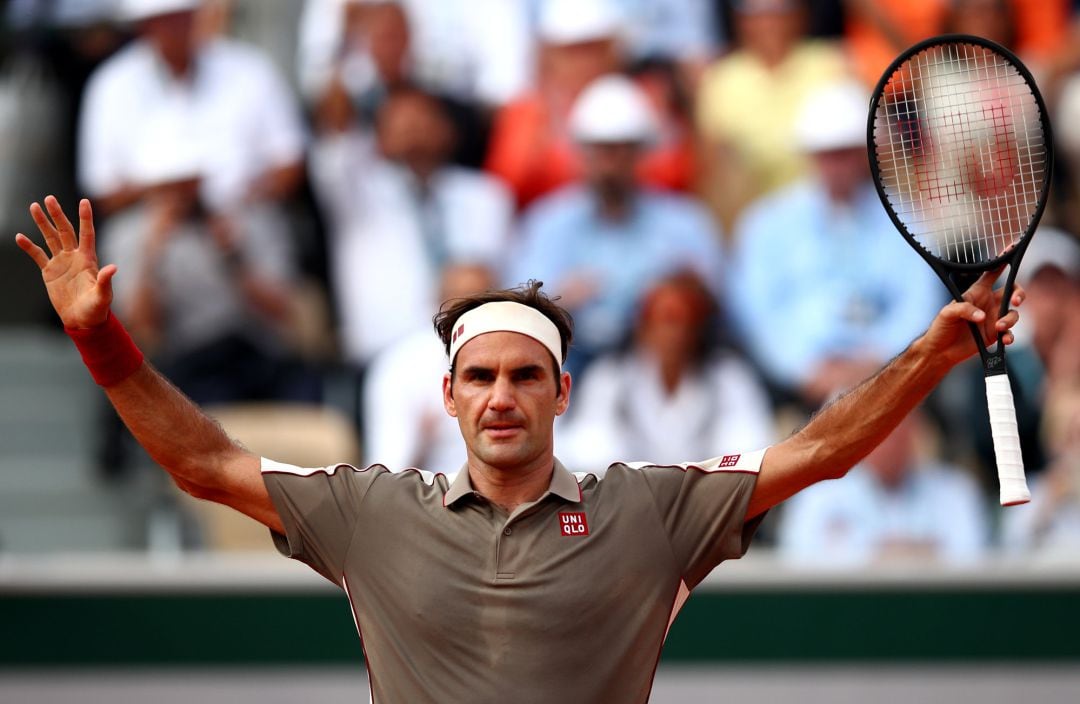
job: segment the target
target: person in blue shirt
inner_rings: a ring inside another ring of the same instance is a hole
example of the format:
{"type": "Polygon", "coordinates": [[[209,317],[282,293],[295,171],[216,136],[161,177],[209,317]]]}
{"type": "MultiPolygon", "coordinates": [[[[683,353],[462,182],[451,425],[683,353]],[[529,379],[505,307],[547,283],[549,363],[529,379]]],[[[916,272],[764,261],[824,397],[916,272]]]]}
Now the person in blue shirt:
{"type": "Polygon", "coordinates": [[[950,566],[974,565],[984,558],[989,546],[990,528],[984,495],[974,477],[965,469],[920,456],[918,448],[921,415],[917,409],[851,472],[836,481],[822,482],[791,498],[782,509],[778,539],[779,556],[785,564],[819,569],[868,566],[874,564],[938,564],[950,566]]]}
{"type": "Polygon", "coordinates": [[[797,124],[797,139],[812,161],[813,177],[762,198],[749,207],[737,226],[728,304],[749,350],[773,384],[813,409],[837,391],[849,387],[905,348],[945,302],[946,290],[890,222],[872,183],[866,152],[866,108],[868,97],[860,86],[847,82],[829,85],[807,99],[797,124]]]}
{"type": "Polygon", "coordinates": [[[636,303],[649,285],[675,270],[692,269],[709,282],[718,282],[721,258],[720,243],[714,224],[703,207],[688,197],[649,190],[641,185],[634,172],[644,149],[658,134],[656,117],[645,95],[626,77],[608,74],[587,87],[572,110],[568,127],[583,153],[585,169],[584,179],[537,202],[524,216],[519,248],[509,267],[508,280],[515,283],[529,279],[543,280],[575,318],[580,335],[568,364],[576,371],[590,358],[615,346],[629,331],[636,303]]]}

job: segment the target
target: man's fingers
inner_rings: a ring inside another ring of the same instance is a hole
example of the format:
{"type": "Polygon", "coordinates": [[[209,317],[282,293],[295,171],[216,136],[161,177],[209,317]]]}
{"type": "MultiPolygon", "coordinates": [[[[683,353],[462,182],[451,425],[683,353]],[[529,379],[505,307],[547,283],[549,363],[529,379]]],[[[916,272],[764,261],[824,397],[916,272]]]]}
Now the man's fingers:
{"type": "Polygon", "coordinates": [[[980,323],[985,320],[986,314],[983,310],[974,304],[969,302],[958,302],[954,301],[945,306],[941,312],[943,317],[956,320],[963,320],[975,323],[980,323]]]}
{"type": "Polygon", "coordinates": [[[44,269],[49,261],[48,255],[37,245],[22,233],[16,234],[16,243],[18,247],[28,254],[33,261],[38,265],[40,269],[44,269]]]}
{"type": "Polygon", "coordinates": [[[89,253],[95,253],[96,241],[96,237],[93,220],[92,208],[89,199],[82,199],[79,204],[79,237],[78,248],[83,251],[89,253]]]}
{"type": "Polygon", "coordinates": [[[1018,307],[1023,303],[1026,298],[1026,291],[1018,283],[1014,288],[1010,304],[1011,306],[1018,307]]]}
{"type": "Polygon", "coordinates": [[[73,227],[63,210],[59,202],[55,197],[50,195],[45,198],[45,206],[54,223],[55,223],[61,245],[66,250],[72,250],[76,249],[78,245],[73,227]]]}
{"type": "Polygon", "coordinates": [[[107,290],[111,290],[111,280],[119,268],[114,264],[109,264],[99,270],[97,278],[97,285],[99,289],[104,288],[107,290]]]}
{"type": "Polygon", "coordinates": [[[1015,310],[1010,310],[1008,313],[997,321],[995,326],[998,331],[1005,331],[1012,327],[1018,322],[1019,316],[1018,312],[1015,310]]]}
{"type": "Polygon", "coordinates": [[[58,234],[55,228],[42,208],[37,202],[31,204],[30,209],[31,216],[43,236],[47,246],[54,256],[64,249],[63,248],[58,234]]]}

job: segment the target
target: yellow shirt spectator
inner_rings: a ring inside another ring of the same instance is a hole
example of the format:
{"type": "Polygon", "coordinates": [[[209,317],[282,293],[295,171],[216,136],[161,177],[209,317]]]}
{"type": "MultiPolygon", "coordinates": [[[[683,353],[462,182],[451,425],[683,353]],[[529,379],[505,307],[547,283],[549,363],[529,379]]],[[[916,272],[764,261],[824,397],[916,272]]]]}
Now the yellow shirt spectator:
{"type": "Polygon", "coordinates": [[[759,194],[790,182],[806,172],[805,159],[794,143],[792,131],[795,118],[806,96],[816,88],[837,80],[845,75],[846,66],[843,54],[836,46],[824,42],[806,41],[794,47],[780,64],[769,68],[757,56],[745,51],[737,51],[721,59],[708,69],[701,84],[698,109],[698,129],[709,142],[725,144],[753,181],[759,194]]]}

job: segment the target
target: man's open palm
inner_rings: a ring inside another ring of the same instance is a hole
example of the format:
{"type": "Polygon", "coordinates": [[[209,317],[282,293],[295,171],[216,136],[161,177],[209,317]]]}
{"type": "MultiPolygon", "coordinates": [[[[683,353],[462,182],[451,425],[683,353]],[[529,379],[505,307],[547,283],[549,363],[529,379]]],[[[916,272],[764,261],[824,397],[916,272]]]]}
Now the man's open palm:
{"type": "Polygon", "coordinates": [[[114,264],[98,269],[94,230],[90,201],[83,199],[79,206],[79,229],[78,236],[55,197],[49,196],[44,199],[45,210],[37,203],[31,204],[30,213],[43,237],[51,256],[22,233],[16,236],[16,244],[32,258],[41,270],[50,300],[65,326],[75,328],[89,328],[106,321],[112,297],[111,280],[117,269],[114,264]]]}

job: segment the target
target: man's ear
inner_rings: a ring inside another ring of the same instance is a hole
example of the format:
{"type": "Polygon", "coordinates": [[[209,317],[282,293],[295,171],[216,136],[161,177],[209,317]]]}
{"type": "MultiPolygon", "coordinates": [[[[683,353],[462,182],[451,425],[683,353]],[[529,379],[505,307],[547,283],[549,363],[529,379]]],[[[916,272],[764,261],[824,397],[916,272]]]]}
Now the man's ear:
{"type": "Polygon", "coordinates": [[[442,385],[444,407],[447,413],[452,417],[457,417],[456,406],[453,398],[452,381],[451,373],[448,372],[444,374],[442,385]]]}
{"type": "Polygon", "coordinates": [[[562,415],[568,408],[572,383],[571,375],[567,372],[562,372],[559,379],[559,393],[556,399],[556,415],[562,415]]]}

